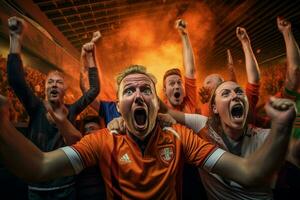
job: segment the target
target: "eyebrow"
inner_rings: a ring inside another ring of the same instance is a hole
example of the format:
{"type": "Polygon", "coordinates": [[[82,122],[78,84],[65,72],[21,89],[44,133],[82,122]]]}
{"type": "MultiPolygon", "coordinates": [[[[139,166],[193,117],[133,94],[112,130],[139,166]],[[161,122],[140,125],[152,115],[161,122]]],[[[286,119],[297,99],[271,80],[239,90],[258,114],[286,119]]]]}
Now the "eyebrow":
{"type": "Polygon", "coordinates": [[[245,90],[241,87],[237,87],[233,90],[239,90],[243,91],[245,90]]]}
{"type": "MultiPolygon", "coordinates": [[[[237,87],[233,89],[233,91],[240,90],[244,91],[242,87],[237,86],[237,87]]],[[[221,92],[225,90],[232,90],[230,89],[225,88],[221,90],[219,91],[221,92]]]]}

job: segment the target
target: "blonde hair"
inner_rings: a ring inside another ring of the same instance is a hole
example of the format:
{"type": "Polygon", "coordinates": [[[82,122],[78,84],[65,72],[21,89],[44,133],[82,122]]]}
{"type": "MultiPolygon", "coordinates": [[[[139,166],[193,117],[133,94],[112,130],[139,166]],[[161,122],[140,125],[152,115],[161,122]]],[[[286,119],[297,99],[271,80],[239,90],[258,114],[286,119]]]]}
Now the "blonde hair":
{"type": "Polygon", "coordinates": [[[150,78],[154,85],[155,86],[157,82],[157,80],[154,75],[148,72],[147,71],[146,67],[141,65],[138,65],[134,64],[136,65],[131,65],[129,66],[124,70],[118,74],[116,78],[117,86],[117,98],[119,93],[119,88],[122,81],[126,76],[133,74],[143,74],[150,78]]]}
{"type": "Polygon", "coordinates": [[[61,72],[57,70],[53,70],[55,71],[51,71],[47,74],[46,81],[49,77],[49,76],[54,74],[59,76],[63,78],[64,80],[64,74],[61,72]]]}

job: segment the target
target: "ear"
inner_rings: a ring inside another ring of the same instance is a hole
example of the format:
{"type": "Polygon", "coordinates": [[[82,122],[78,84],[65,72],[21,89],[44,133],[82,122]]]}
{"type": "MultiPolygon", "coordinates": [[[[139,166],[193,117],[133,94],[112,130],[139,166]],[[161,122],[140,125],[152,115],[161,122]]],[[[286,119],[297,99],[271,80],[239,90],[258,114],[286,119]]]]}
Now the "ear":
{"type": "Polygon", "coordinates": [[[214,105],[213,103],[212,108],[214,114],[218,114],[218,113],[215,103],[214,105]]]}
{"type": "Polygon", "coordinates": [[[120,113],[119,104],[119,100],[117,100],[116,103],[116,107],[118,112],[120,113]]]}
{"type": "Polygon", "coordinates": [[[166,86],[164,84],[163,88],[163,92],[165,96],[167,96],[166,91],[166,86]]]}

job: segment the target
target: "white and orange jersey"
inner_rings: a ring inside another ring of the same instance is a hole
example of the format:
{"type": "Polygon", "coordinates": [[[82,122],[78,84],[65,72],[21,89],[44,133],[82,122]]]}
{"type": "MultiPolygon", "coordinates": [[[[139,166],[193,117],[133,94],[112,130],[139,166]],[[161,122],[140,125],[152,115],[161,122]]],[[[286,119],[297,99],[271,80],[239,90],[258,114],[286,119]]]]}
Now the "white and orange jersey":
{"type": "Polygon", "coordinates": [[[181,199],[182,183],[182,173],[184,161],[210,171],[214,165],[224,152],[224,151],[209,143],[203,140],[186,127],[177,124],[167,130],[163,130],[158,126],[155,128],[143,153],[133,139],[127,134],[110,134],[107,129],[103,129],[94,134],[87,135],[79,142],[71,147],[64,147],[63,149],[69,158],[77,174],[83,168],[98,164],[102,173],[106,186],[106,190],[108,199],[181,199]]]}

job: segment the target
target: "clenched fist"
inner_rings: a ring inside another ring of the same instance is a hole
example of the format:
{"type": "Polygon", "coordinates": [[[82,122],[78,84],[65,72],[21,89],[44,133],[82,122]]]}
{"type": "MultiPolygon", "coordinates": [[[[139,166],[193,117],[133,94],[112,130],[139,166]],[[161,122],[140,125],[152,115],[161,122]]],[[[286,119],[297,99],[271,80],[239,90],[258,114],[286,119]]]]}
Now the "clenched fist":
{"type": "Polygon", "coordinates": [[[184,20],[180,19],[179,19],[177,20],[176,20],[175,24],[175,28],[178,30],[181,35],[183,35],[187,34],[187,24],[184,20]]]}
{"type": "Polygon", "coordinates": [[[8,25],[10,33],[10,36],[21,37],[23,33],[25,27],[25,23],[23,19],[19,18],[14,16],[15,17],[10,17],[8,20],[8,25]]]}
{"type": "Polygon", "coordinates": [[[87,43],[82,46],[81,57],[83,63],[83,67],[94,67],[96,66],[95,57],[94,59],[95,53],[95,44],[93,42],[89,42],[87,43]]]}
{"type": "Polygon", "coordinates": [[[97,31],[93,33],[93,38],[92,36],[91,42],[95,43],[101,38],[101,34],[100,31],[97,31]]]}
{"type": "Polygon", "coordinates": [[[278,28],[282,33],[286,33],[291,31],[291,23],[283,18],[281,17],[277,17],[277,24],[278,28]]]}
{"type": "Polygon", "coordinates": [[[239,27],[237,27],[236,30],[236,35],[241,42],[248,42],[249,44],[250,40],[245,28],[239,27]]]}
{"type": "Polygon", "coordinates": [[[288,99],[271,97],[269,102],[266,104],[265,109],[267,114],[271,119],[273,124],[274,123],[275,123],[280,126],[292,126],[292,124],[296,116],[296,108],[295,104],[292,100],[288,99]]]}

